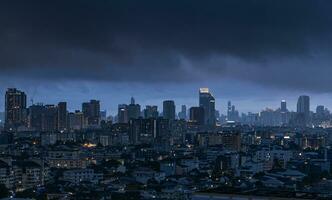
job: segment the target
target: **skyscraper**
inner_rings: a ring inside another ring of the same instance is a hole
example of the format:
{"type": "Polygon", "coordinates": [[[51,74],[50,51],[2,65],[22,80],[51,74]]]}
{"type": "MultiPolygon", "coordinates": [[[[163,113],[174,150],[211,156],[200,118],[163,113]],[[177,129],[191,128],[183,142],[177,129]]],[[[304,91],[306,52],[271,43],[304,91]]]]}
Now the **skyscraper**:
{"type": "Polygon", "coordinates": [[[287,112],[287,105],[286,100],[282,100],[281,103],[281,107],[280,108],[281,112],[287,112]]]}
{"type": "Polygon", "coordinates": [[[309,121],[310,113],[310,97],[305,95],[303,95],[298,98],[297,107],[297,113],[300,118],[304,118],[301,120],[303,121],[303,125],[307,125],[309,121]]]}
{"type": "Polygon", "coordinates": [[[82,104],[82,111],[84,115],[84,117],[89,127],[90,126],[95,126],[99,125],[100,121],[100,102],[96,100],[90,100],[90,102],[86,102],[82,104]]]}
{"type": "Polygon", "coordinates": [[[166,119],[171,120],[175,120],[175,104],[173,100],[167,100],[163,102],[163,118],[166,119]]]}
{"type": "Polygon", "coordinates": [[[281,101],[280,112],[281,124],[284,125],[289,123],[289,113],[287,108],[287,104],[285,100],[283,100],[281,101]]]}
{"type": "Polygon", "coordinates": [[[181,108],[181,110],[178,114],[179,119],[186,119],[187,117],[187,110],[186,105],[182,105],[181,108]]]}
{"type": "Polygon", "coordinates": [[[17,127],[17,126],[25,124],[26,118],[26,94],[23,92],[14,88],[10,88],[6,91],[5,98],[5,126],[7,129],[17,127]]]}
{"type": "Polygon", "coordinates": [[[58,127],[58,110],[57,106],[53,105],[45,105],[44,111],[42,117],[42,131],[49,132],[56,131],[58,127]]]}
{"type": "Polygon", "coordinates": [[[43,117],[45,112],[45,108],[43,104],[34,104],[29,107],[28,125],[30,129],[31,128],[37,131],[41,131],[42,129],[43,117]]]}
{"type": "Polygon", "coordinates": [[[198,125],[204,125],[205,122],[204,117],[204,108],[202,107],[191,107],[190,110],[190,122],[193,122],[197,124],[198,125]]]}
{"type": "Polygon", "coordinates": [[[138,119],[140,117],[141,113],[141,108],[139,104],[135,104],[135,100],[132,96],[131,101],[131,103],[127,106],[128,112],[128,117],[129,121],[131,119],[138,119]]]}
{"type": "Polygon", "coordinates": [[[67,116],[67,103],[65,102],[59,102],[58,105],[58,121],[57,119],[58,125],[58,129],[59,131],[63,131],[67,129],[67,121],[68,123],[67,116]]]}
{"type": "Polygon", "coordinates": [[[121,123],[128,123],[128,106],[125,104],[119,104],[118,107],[118,122],[121,123]]]}
{"type": "Polygon", "coordinates": [[[204,110],[204,115],[205,125],[215,126],[216,121],[215,116],[215,99],[211,93],[210,93],[208,88],[200,88],[199,93],[199,106],[203,108],[204,110]]]}
{"type": "Polygon", "coordinates": [[[310,97],[308,96],[303,95],[298,98],[297,107],[297,113],[303,113],[307,116],[309,116],[310,110],[310,97]]]}
{"type": "Polygon", "coordinates": [[[147,105],[145,109],[144,110],[144,118],[158,118],[159,115],[158,108],[157,106],[147,105]]]}

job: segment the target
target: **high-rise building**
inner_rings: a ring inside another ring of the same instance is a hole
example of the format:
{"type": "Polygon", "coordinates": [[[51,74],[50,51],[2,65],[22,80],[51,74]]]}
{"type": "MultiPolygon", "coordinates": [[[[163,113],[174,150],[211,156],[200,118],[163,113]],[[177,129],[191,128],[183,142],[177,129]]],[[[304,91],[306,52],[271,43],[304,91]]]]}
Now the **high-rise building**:
{"type": "Polygon", "coordinates": [[[140,117],[141,113],[141,108],[139,104],[135,104],[135,100],[132,96],[131,101],[131,103],[127,106],[128,112],[128,119],[138,119],[140,117]]]}
{"type": "Polygon", "coordinates": [[[190,110],[190,122],[193,122],[197,124],[198,125],[204,125],[205,120],[204,119],[204,108],[202,107],[191,107],[190,110]]]}
{"type": "Polygon", "coordinates": [[[319,116],[323,116],[325,112],[325,107],[322,105],[318,105],[316,108],[316,114],[319,116]]]}
{"type": "Polygon", "coordinates": [[[118,123],[128,123],[129,120],[128,115],[128,105],[124,104],[119,104],[118,107],[118,123]]]}
{"type": "Polygon", "coordinates": [[[175,104],[173,100],[167,100],[163,102],[163,118],[166,119],[171,120],[175,120],[175,104]]]}
{"type": "Polygon", "coordinates": [[[297,107],[297,113],[303,113],[307,115],[309,115],[310,111],[310,100],[309,96],[308,96],[303,95],[298,98],[297,107]]]}
{"type": "Polygon", "coordinates": [[[5,98],[5,127],[8,129],[23,125],[26,123],[27,112],[26,107],[26,94],[23,92],[14,88],[10,88],[6,91],[5,98]]]}
{"type": "Polygon", "coordinates": [[[100,102],[96,100],[90,100],[90,102],[86,102],[82,104],[82,111],[84,115],[84,117],[86,121],[88,126],[98,126],[100,123],[100,102]]]}
{"type": "Polygon", "coordinates": [[[44,105],[40,103],[41,104],[35,104],[30,106],[29,108],[28,123],[28,127],[37,131],[42,131],[43,122],[43,118],[45,110],[45,109],[44,105]]]}
{"type": "Polygon", "coordinates": [[[233,105],[232,106],[231,101],[228,101],[227,110],[227,120],[229,121],[233,121],[237,122],[240,121],[239,112],[235,109],[235,105],[233,105]]]}
{"type": "Polygon", "coordinates": [[[42,117],[42,131],[48,132],[52,132],[57,130],[58,126],[58,110],[57,106],[53,105],[45,105],[44,111],[42,117]]]}
{"type": "Polygon", "coordinates": [[[179,119],[184,119],[184,121],[187,117],[187,110],[186,105],[182,105],[181,108],[181,110],[178,114],[179,119]]]}
{"type": "Polygon", "coordinates": [[[129,139],[131,144],[150,144],[154,142],[163,143],[167,143],[168,140],[171,135],[170,134],[170,125],[169,120],[162,118],[154,119],[156,118],[150,118],[146,119],[141,118],[137,119],[130,119],[128,125],[129,123],[129,139]]]}
{"type": "Polygon", "coordinates": [[[63,131],[67,129],[67,122],[68,122],[67,118],[68,114],[67,109],[67,103],[65,102],[59,102],[58,105],[58,117],[57,121],[58,125],[58,129],[59,131],[63,131]]]}
{"type": "Polygon", "coordinates": [[[83,112],[81,112],[78,110],[76,110],[73,114],[72,112],[68,114],[69,122],[69,129],[72,130],[79,130],[83,129],[85,124],[84,121],[84,116],[83,112]]]}
{"type": "Polygon", "coordinates": [[[203,108],[204,110],[204,115],[205,125],[215,126],[216,122],[215,115],[215,99],[211,93],[210,93],[208,88],[200,88],[199,93],[199,106],[203,108]]]}
{"type": "Polygon", "coordinates": [[[287,105],[286,100],[282,100],[281,103],[280,111],[283,112],[287,112],[288,110],[287,109],[287,105]]]}
{"type": "Polygon", "coordinates": [[[157,106],[147,105],[145,109],[144,110],[144,118],[148,119],[149,118],[158,118],[159,115],[158,108],[157,106]]]}
{"type": "Polygon", "coordinates": [[[141,118],[137,119],[130,119],[129,124],[129,137],[130,143],[135,144],[143,144],[152,143],[155,139],[157,136],[157,119],[150,118],[148,119],[144,119],[141,118]]]}
{"type": "Polygon", "coordinates": [[[285,100],[282,100],[281,102],[280,113],[281,121],[281,125],[284,125],[289,123],[289,113],[287,108],[287,104],[285,100]]]}
{"type": "Polygon", "coordinates": [[[297,107],[297,111],[298,119],[303,119],[300,121],[303,121],[303,125],[308,125],[309,120],[310,116],[310,97],[305,95],[303,95],[298,98],[297,107]]]}
{"type": "Polygon", "coordinates": [[[100,118],[102,121],[106,121],[107,119],[107,111],[105,110],[101,111],[100,112],[100,118]]]}

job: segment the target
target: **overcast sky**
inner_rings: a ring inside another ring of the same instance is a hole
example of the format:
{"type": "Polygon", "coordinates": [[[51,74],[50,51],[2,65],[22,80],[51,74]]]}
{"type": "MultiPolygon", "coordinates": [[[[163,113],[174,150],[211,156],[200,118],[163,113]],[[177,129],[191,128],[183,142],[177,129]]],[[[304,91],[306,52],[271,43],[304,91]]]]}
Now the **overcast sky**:
{"type": "MultiPolygon", "coordinates": [[[[79,109],[81,102],[91,99],[101,99],[102,108],[114,113],[118,103],[127,103],[132,95],[141,105],[150,104],[161,105],[162,99],[174,99],[179,108],[181,104],[194,105],[198,103],[198,87],[210,87],[217,100],[217,109],[224,112],[227,100],[232,100],[241,111],[259,111],[266,107],[277,108],[281,99],[287,99],[290,108],[294,109],[298,95],[310,94],[313,110],[318,103],[332,108],[332,0],[326,0],[169,0],[165,1],[147,0],[100,0],[96,1],[86,0],[58,0],[54,1],[42,0],[1,0],[0,5],[0,95],[3,96],[7,87],[17,87],[25,91],[34,102],[55,103],[62,100],[69,101],[69,109],[79,109]]],[[[4,98],[0,99],[0,110],[3,110],[4,98]]]]}

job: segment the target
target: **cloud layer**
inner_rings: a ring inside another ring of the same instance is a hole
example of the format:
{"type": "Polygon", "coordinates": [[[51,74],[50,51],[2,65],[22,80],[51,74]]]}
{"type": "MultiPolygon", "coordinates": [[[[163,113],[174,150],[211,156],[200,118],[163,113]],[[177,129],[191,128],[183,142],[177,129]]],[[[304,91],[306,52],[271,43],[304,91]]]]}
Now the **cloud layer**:
{"type": "Polygon", "coordinates": [[[40,0],[6,0],[0,2],[0,68],[2,77],[24,77],[32,79],[81,80],[124,82],[174,82],[229,78],[247,81],[270,87],[300,89],[321,92],[332,92],[332,80],[329,76],[332,72],[331,46],[332,38],[332,0],[212,0],[203,1],[193,0],[170,0],[166,1],[144,0],[139,1],[121,0],[100,0],[96,1],[86,0],[69,1],[65,0],[50,1],[40,0]]]}

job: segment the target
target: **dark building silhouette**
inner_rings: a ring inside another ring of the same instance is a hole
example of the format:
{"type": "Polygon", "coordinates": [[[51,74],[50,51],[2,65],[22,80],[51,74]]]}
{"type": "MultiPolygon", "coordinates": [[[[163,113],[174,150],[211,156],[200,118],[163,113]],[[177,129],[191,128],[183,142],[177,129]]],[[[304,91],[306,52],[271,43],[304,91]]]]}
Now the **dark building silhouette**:
{"type": "Polygon", "coordinates": [[[118,123],[128,123],[129,120],[128,115],[128,105],[124,104],[119,104],[118,107],[118,123]]]}
{"type": "Polygon", "coordinates": [[[67,125],[68,120],[67,118],[68,114],[67,107],[67,103],[65,102],[62,102],[58,103],[58,129],[59,131],[63,131],[67,129],[68,128],[67,125]]]}
{"type": "Polygon", "coordinates": [[[139,119],[130,119],[129,122],[129,139],[131,144],[151,144],[155,142],[160,144],[161,143],[166,143],[169,141],[170,135],[170,125],[169,120],[162,118],[150,118],[146,119],[142,118],[137,118],[139,119]]]}
{"type": "Polygon", "coordinates": [[[184,121],[187,117],[187,110],[186,105],[182,105],[181,108],[181,110],[178,114],[179,119],[184,119],[184,121]]]}
{"type": "Polygon", "coordinates": [[[202,107],[191,107],[190,110],[190,122],[196,123],[198,125],[204,125],[205,120],[204,119],[204,108],[202,107]]]}
{"type": "Polygon", "coordinates": [[[100,102],[96,100],[90,100],[90,102],[86,102],[82,104],[82,111],[84,115],[84,117],[88,126],[95,126],[99,125],[100,121],[100,102]]]}
{"type": "Polygon", "coordinates": [[[9,129],[17,127],[26,123],[27,112],[26,105],[26,94],[23,92],[14,88],[10,88],[6,91],[5,98],[5,129],[9,129]]]}
{"type": "Polygon", "coordinates": [[[29,107],[28,125],[28,127],[33,129],[37,131],[42,131],[43,123],[43,118],[45,111],[45,106],[42,104],[34,104],[29,107]]]}
{"type": "Polygon", "coordinates": [[[135,104],[135,100],[132,96],[131,101],[131,103],[127,106],[128,112],[128,119],[138,119],[140,116],[141,112],[141,108],[139,104],[135,104]]]}
{"type": "Polygon", "coordinates": [[[171,120],[175,120],[175,104],[173,100],[167,100],[163,102],[163,118],[166,119],[171,120]]]}
{"type": "Polygon", "coordinates": [[[155,106],[147,105],[145,109],[144,110],[144,118],[158,118],[159,115],[158,108],[159,107],[155,106]]]}
{"type": "Polygon", "coordinates": [[[308,125],[310,118],[310,97],[305,95],[303,95],[298,98],[297,107],[297,115],[299,119],[297,120],[303,122],[303,125],[308,125]]]}
{"type": "Polygon", "coordinates": [[[215,126],[216,121],[215,114],[215,99],[211,93],[210,93],[208,88],[200,88],[199,93],[199,106],[203,108],[204,110],[204,115],[205,125],[214,126],[215,126]]]}
{"type": "Polygon", "coordinates": [[[54,105],[45,105],[44,111],[42,115],[42,131],[48,132],[52,132],[57,130],[58,126],[58,108],[54,105]]]}

